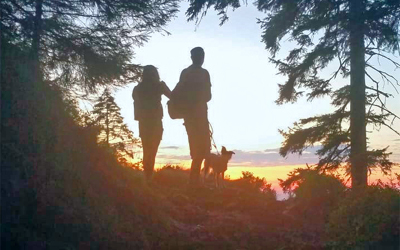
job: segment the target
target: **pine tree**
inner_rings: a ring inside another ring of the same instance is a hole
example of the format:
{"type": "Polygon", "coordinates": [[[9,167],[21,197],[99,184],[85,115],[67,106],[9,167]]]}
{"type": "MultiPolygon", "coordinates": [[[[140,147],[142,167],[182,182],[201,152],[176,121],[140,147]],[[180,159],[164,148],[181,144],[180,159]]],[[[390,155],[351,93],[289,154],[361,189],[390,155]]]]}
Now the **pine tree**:
{"type": "MultiPolygon", "coordinates": [[[[367,168],[380,167],[385,174],[393,165],[388,158],[387,148],[376,150],[367,148],[366,126],[370,125],[387,127],[400,135],[392,126],[393,120],[400,118],[385,106],[385,99],[392,96],[383,90],[383,86],[386,82],[395,88],[400,85],[393,76],[372,64],[373,60],[382,59],[399,68],[400,64],[391,58],[391,54],[400,52],[400,0],[385,0],[381,1],[367,0],[260,0],[254,2],[259,10],[268,13],[266,17],[258,21],[262,29],[262,40],[272,55],[271,61],[278,67],[280,73],[287,76],[287,82],[279,85],[280,89],[277,104],[295,101],[306,92],[309,101],[324,96],[331,96],[332,104],[336,109],[334,113],[302,119],[287,131],[280,130],[285,139],[280,150],[282,156],[292,153],[301,153],[308,147],[321,142],[322,146],[317,153],[320,158],[317,168],[322,171],[336,169],[344,163],[350,169],[353,187],[363,187],[367,185],[367,168]],[[298,46],[289,52],[286,58],[276,59],[282,40],[294,41],[298,46]],[[323,79],[317,74],[337,60],[337,69],[329,79],[323,79]],[[350,78],[350,84],[338,89],[333,89],[332,82],[337,77],[350,78]],[[369,79],[367,83],[365,77],[369,79]]],[[[199,20],[199,15],[203,16],[209,8],[213,7],[221,16],[221,25],[228,19],[226,11],[229,7],[236,8],[240,7],[240,0],[216,1],[200,1],[192,0],[189,8],[186,13],[189,20],[199,20]]]]}
{"type": "Polygon", "coordinates": [[[34,61],[32,85],[44,79],[65,87],[69,89],[76,87],[90,93],[96,92],[97,87],[110,85],[119,86],[136,79],[140,68],[136,65],[131,63],[134,48],[141,45],[148,40],[150,34],[154,32],[167,32],[162,28],[177,13],[177,0],[138,0],[134,1],[118,0],[37,0],[33,1],[19,0],[4,0],[0,4],[2,42],[6,41],[24,48],[29,48],[32,60],[34,61]]]}
{"type": "Polygon", "coordinates": [[[113,96],[111,95],[110,91],[106,88],[101,96],[98,98],[93,110],[92,111],[93,118],[90,124],[96,125],[99,130],[98,140],[100,144],[103,144],[112,149],[117,153],[120,160],[121,160],[126,156],[133,158],[133,151],[132,149],[134,145],[138,144],[138,139],[134,138],[133,133],[124,122],[120,112],[120,107],[116,103],[113,96]]]}
{"type": "Polygon", "coordinates": [[[177,0],[138,0],[132,1],[116,0],[5,0],[0,2],[0,11],[1,49],[6,51],[10,48],[24,53],[7,56],[14,62],[24,62],[17,64],[18,72],[23,72],[23,78],[19,79],[18,84],[12,84],[9,88],[24,94],[22,98],[15,100],[10,91],[1,94],[20,104],[12,106],[7,112],[11,114],[15,112],[21,117],[19,136],[31,146],[29,152],[24,152],[33,158],[37,156],[39,152],[45,152],[46,148],[51,149],[57,140],[50,132],[54,129],[54,119],[50,114],[57,113],[55,106],[45,93],[51,89],[61,90],[63,96],[84,97],[108,86],[122,86],[129,82],[135,81],[139,75],[140,67],[132,63],[135,48],[144,44],[152,33],[157,32],[168,33],[163,28],[174,16],[178,9],[177,0]]]}

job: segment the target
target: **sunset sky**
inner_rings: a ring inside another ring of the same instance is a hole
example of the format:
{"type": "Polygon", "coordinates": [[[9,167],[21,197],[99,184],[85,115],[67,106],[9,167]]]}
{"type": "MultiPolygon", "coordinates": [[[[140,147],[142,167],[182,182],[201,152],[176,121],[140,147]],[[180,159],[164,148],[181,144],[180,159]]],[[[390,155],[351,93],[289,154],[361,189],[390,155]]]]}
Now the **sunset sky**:
{"type": "MultiPolygon", "coordinates": [[[[277,130],[287,128],[299,119],[332,111],[329,98],[319,99],[308,103],[304,98],[294,104],[286,104],[279,106],[274,103],[278,96],[278,83],[283,83],[285,79],[269,61],[270,55],[261,41],[261,30],[255,18],[263,18],[265,14],[258,12],[252,4],[230,13],[230,20],[225,24],[219,27],[219,19],[215,12],[209,11],[198,27],[194,22],[187,22],[184,13],[187,8],[186,3],[181,5],[181,12],[166,28],[172,35],[154,34],[144,46],[137,49],[134,62],[143,65],[151,64],[157,67],[162,78],[172,90],[178,81],[180,72],[191,64],[190,51],[193,47],[200,46],[205,49],[205,62],[203,66],[211,74],[212,90],[212,99],[209,103],[209,119],[214,129],[215,141],[219,148],[223,145],[236,152],[229,166],[244,167],[262,167],[285,166],[292,169],[294,165],[302,165],[316,162],[315,149],[308,150],[301,157],[294,155],[284,159],[277,154],[283,138],[277,130]]],[[[188,165],[190,161],[186,131],[181,120],[171,120],[166,111],[166,100],[163,96],[164,118],[164,133],[157,160],[159,164],[167,163],[188,165]]],[[[380,148],[390,146],[389,150],[393,152],[391,160],[400,162],[400,137],[387,129],[383,129],[369,133],[371,146],[380,148]]],[[[137,137],[139,125],[134,120],[131,93],[136,83],[132,83],[125,88],[118,90],[115,94],[116,100],[127,123],[137,137]]],[[[400,114],[400,95],[388,84],[385,89],[396,97],[388,100],[387,104],[395,113],[400,114]]],[[[400,70],[394,71],[394,67],[381,61],[381,66],[400,80],[400,70]]],[[[285,56],[287,51],[295,45],[286,40],[281,49],[280,57],[285,56]]],[[[335,79],[335,88],[347,83],[349,79],[335,79]]],[[[334,70],[333,66],[323,72],[322,76],[329,77],[334,70]]],[[[400,121],[396,120],[394,124],[395,129],[400,130],[400,121]]]]}

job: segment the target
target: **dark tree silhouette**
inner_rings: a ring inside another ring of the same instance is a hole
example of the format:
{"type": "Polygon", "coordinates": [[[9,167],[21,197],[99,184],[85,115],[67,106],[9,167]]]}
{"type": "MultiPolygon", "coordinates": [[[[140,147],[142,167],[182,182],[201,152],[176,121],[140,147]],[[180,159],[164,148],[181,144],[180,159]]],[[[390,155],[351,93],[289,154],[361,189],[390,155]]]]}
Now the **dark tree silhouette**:
{"type": "MultiPolygon", "coordinates": [[[[271,61],[278,67],[280,73],[287,76],[287,81],[280,85],[279,97],[276,103],[294,102],[308,90],[306,94],[309,101],[319,97],[328,96],[332,97],[332,104],[336,109],[334,113],[302,119],[287,131],[280,131],[285,140],[280,150],[280,155],[285,156],[289,153],[302,153],[304,149],[318,143],[322,143],[322,148],[317,152],[320,158],[317,168],[322,171],[336,169],[344,162],[350,168],[353,188],[367,186],[367,167],[380,167],[385,174],[394,164],[388,160],[387,148],[372,150],[367,148],[366,125],[371,124],[379,127],[384,125],[400,135],[392,126],[395,119],[400,118],[385,106],[385,99],[392,96],[383,90],[383,85],[389,82],[395,89],[400,84],[393,76],[370,63],[377,58],[385,60],[399,69],[400,65],[390,54],[400,52],[399,44],[400,4],[398,0],[373,1],[361,0],[321,0],[317,1],[305,0],[300,1],[296,0],[259,0],[254,2],[260,11],[267,13],[266,17],[258,21],[262,29],[262,40],[272,55],[271,61]],[[294,42],[298,45],[289,52],[285,59],[276,59],[282,39],[294,42]],[[350,77],[350,84],[336,90],[332,89],[332,80],[339,76],[345,78],[350,77]],[[328,65],[337,65],[337,69],[328,80],[317,75],[321,70],[326,69],[328,65]],[[370,80],[367,86],[365,79],[366,75],[370,80]]],[[[200,1],[192,0],[187,12],[188,20],[200,20],[209,8],[213,7],[221,16],[221,25],[228,19],[226,11],[230,6],[234,9],[240,7],[240,0],[216,1],[200,1]]]]}
{"type": "MultiPolygon", "coordinates": [[[[7,51],[11,48],[15,51],[21,51],[25,57],[21,65],[21,56],[17,53],[8,57],[15,62],[19,62],[15,70],[19,75],[18,83],[9,81],[10,89],[5,95],[19,105],[13,105],[5,112],[21,114],[16,126],[20,128],[18,137],[32,146],[29,151],[24,153],[35,157],[46,148],[51,149],[58,138],[49,135],[54,128],[54,118],[49,115],[57,110],[47,94],[51,95],[51,89],[59,89],[64,96],[81,97],[95,92],[105,86],[121,86],[137,78],[140,67],[131,63],[134,53],[134,48],[145,43],[152,32],[167,32],[162,28],[174,15],[177,11],[177,0],[143,0],[135,1],[117,0],[113,1],[103,0],[40,0],[31,1],[19,0],[6,0],[0,2],[1,28],[1,45],[2,51],[7,51]],[[10,95],[14,91],[19,91],[18,95],[10,95]]],[[[8,122],[8,117],[3,121],[8,122]]]]}
{"type": "Polygon", "coordinates": [[[93,110],[92,109],[93,118],[91,123],[99,128],[99,132],[98,139],[99,143],[104,144],[116,151],[120,158],[127,156],[133,158],[133,152],[132,147],[136,144],[138,144],[139,140],[133,136],[133,133],[124,122],[120,112],[120,107],[116,103],[114,98],[111,94],[108,88],[106,88],[101,96],[98,98],[93,110]]]}
{"type": "MultiPolygon", "coordinates": [[[[1,171],[0,180],[2,203],[1,245],[4,249],[63,248],[80,248],[86,240],[102,248],[121,248],[120,239],[114,245],[109,239],[97,244],[92,236],[103,234],[95,232],[98,225],[105,224],[97,228],[111,228],[115,217],[107,209],[122,201],[114,195],[123,192],[124,197],[134,201],[133,192],[127,194],[116,187],[129,179],[129,168],[123,168],[116,160],[114,152],[97,145],[95,127],[83,127],[84,120],[75,99],[70,99],[69,93],[76,89],[80,93],[92,93],[109,85],[118,86],[136,78],[137,67],[131,63],[135,47],[144,43],[152,32],[163,31],[163,27],[174,15],[177,9],[176,0],[140,0],[136,1],[116,0],[0,0],[0,17],[1,61],[0,65],[1,95],[1,171]],[[104,211],[111,216],[99,217],[104,211]],[[95,220],[88,219],[95,214],[95,220]],[[107,203],[107,208],[100,206],[107,203]],[[89,193],[96,193],[95,197],[89,193]]],[[[127,248],[141,248],[134,235],[129,235],[132,245],[124,244],[127,248]]],[[[121,210],[120,214],[127,221],[137,221],[121,210]]],[[[131,186],[130,191],[137,189],[131,186]]]]}
{"type": "Polygon", "coordinates": [[[145,43],[152,32],[166,32],[162,27],[172,18],[177,11],[177,0],[141,0],[137,1],[115,0],[111,1],[103,0],[38,0],[34,1],[14,0],[1,1],[1,27],[2,39],[25,48],[30,48],[32,58],[35,62],[34,73],[36,82],[42,77],[70,89],[74,86],[89,92],[95,92],[97,86],[113,85],[119,86],[129,81],[136,79],[139,68],[131,62],[134,47],[145,43]]]}

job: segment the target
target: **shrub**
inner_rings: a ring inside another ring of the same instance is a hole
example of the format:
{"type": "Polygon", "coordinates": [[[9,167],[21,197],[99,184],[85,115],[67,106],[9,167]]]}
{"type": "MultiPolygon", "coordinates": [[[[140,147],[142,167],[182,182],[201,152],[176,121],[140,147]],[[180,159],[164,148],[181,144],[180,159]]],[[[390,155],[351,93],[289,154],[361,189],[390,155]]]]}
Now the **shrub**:
{"type": "Polygon", "coordinates": [[[321,173],[317,170],[310,168],[304,169],[297,169],[289,174],[289,177],[285,180],[280,180],[280,185],[285,192],[290,193],[296,202],[296,204],[302,208],[302,210],[311,210],[315,211],[317,207],[319,212],[323,212],[327,209],[335,205],[340,198],[343,195],[346,188],[340,179],[336,176],[321,173]]]}
{"type": "Polygon", "coordinates": [[[177,165],[172,165],[168,164],[163,167],[155,172],[153,177],[153,181],[155,184],[165,186],[177,188],[181,188],[186,186],[188,182],[189,178],[189,171],[184,169],[181,167],[177,165]]]}
{"type": "Polygon", "coordinates": [[[269,198],[273,200],[276,200],[276,192],[271,186],[273,185],[266,182],[265,178],[256,177],[252,172],[246,171],[242,171],[242,177],[237,181],[236,182],[236,186],[244,190],[252,192],[259,192],[265,195],[269,198]]]}
{"type": "Polygon", "coordinates": [[[400,220],[399,216],[400,208],[400,191],[385,185],[368,186],[365,190],[359,191],[349,191],[348,195],[338,203],[337,208],[330,213],[327,227],[327,231],[329,238],[327,245],[335,249],[399,249],[399,236],[400,220]]]}

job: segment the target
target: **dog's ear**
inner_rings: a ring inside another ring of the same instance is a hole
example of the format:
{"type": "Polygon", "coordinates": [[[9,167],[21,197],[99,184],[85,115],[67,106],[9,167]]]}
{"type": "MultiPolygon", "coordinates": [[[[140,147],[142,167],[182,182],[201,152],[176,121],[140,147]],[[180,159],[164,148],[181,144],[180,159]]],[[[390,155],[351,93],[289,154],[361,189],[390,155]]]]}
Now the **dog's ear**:
{"type": "Polygon", "coordinates": [[[223,145],[222,148],[221,153],[224,154],[228,151],[226,149],[223,145]]]}
{"type": "Polygon", "coordinates": [[[228,151],[232,154],[235,154],[235,152],[233,151],[228,151]]]}

